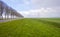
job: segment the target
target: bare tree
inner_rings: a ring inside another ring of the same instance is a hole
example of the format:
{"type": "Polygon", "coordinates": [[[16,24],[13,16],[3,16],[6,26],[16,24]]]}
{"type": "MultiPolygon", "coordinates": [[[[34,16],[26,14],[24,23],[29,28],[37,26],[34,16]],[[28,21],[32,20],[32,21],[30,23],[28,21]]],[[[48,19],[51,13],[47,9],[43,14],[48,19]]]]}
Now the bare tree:
{"type": "Polygon", "coordinates": [[[13,18],[15,17],[13,16],[20,17],[24,17],[20,14],[14,9],[5,4],[4,2],[0,1],[0,15],[1,17],[3,13],[5,10],[5,18],[9,18],[10,14],[12,19],[13,18]]]}
{"type": "Polygon", "coordinates": [[[1,0],[0,3],[0,16],[4,17],[2,16],[4,7],[3,4],[4,4],[1,0]]]}

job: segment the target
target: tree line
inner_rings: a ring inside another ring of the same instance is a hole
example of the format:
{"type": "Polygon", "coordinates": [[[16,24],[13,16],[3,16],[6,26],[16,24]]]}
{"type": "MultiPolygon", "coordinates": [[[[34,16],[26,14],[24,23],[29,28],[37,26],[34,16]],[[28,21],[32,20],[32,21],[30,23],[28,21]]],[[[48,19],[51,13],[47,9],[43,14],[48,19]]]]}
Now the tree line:
{"type": "Polygon", "coordinates": [[[7,19],[8,19],[10,15],[10,18],[18,18],[22,17],[20,18],[24,17],[14,9],[10,7],[2,1],[0,1],[0,18],[3,18],[3,13],[6,20],[7,19]]]}

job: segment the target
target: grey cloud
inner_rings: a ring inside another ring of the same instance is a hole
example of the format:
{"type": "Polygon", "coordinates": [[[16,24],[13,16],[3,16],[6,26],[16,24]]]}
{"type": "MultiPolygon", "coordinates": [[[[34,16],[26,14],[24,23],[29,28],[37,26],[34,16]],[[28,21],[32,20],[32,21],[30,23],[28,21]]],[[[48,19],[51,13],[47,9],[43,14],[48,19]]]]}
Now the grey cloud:
{"type": "Polygon", "coordinates": [[[32,6],[31,7],[35,6],[40,7],[60,7],[60,0],[37,0],[33,3],[32,1],[31,4],[32,6]]]}

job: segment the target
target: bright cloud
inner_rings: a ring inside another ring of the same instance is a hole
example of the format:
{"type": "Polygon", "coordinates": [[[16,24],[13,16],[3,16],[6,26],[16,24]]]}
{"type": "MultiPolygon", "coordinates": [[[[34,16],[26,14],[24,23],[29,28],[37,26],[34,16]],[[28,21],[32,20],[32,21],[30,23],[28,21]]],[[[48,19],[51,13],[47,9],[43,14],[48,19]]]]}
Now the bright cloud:
{"type": "Polygon", "coordinates": [[[49,17],[52,16],[50,17],[60,16],[58,14],[59,12],[56,13],[56,10],[52,8],[40,8],[42,9],[38,9],[26,11],[22,11],[21,13],[26,17],[49,17]]]}

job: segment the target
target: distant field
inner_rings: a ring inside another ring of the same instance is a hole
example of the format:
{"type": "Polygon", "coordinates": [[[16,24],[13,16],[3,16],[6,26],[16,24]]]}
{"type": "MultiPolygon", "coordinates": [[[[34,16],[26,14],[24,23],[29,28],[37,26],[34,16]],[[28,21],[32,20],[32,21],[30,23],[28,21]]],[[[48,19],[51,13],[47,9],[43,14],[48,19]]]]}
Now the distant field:
{"type": "Polygon", "coordinates": [[[25,19],[21,19],[7,22],[3,23],[0,23],[0,37],[60,37],[60,18],[28,18],[30,19],[26,18],[25,19]]]}

